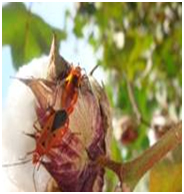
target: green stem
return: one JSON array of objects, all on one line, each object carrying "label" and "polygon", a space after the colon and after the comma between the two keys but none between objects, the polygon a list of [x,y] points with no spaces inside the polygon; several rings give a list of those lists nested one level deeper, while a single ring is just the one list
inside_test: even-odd
[{"label": "green stem", "polygon": [[182,122],[180,122],[172,128],[154,145],[148,149],[137,158],[135,160],[128,162],[124,164],[115,162],[111,160],[110,160],[106,157],[102,157],[97,160],[99,164],[112,170],[118,175],[120,180],[122,184],[122,190],[128,190],[133,191],[133,190],[143,175],[150,169],[161,159],[170,151],[174,149],[177,145],[181,144],[182,140]]}]

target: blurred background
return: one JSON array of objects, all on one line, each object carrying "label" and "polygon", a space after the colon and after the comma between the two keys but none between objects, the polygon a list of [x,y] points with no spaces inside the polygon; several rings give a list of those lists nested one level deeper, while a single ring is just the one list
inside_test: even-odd
[{"label": "blurred background", "polygon": [[[2,14],[2,91],[3,108],[5,106],[8,93],[8,89],[11,82],[10,76],[15,75],[16,71],[24,64],[28,63],[34,58],[48,55],[52,38],[52,32],[55,32],[60,43],[60,54],[68,61],[76,65],[81,65],[88,73],[97,63],[100,67],[95,71],[94,75],[99,82],[103,81],[105,86],[112,109],[113,115],[113,133],[110,150],[112,158],[117,161],[128,161],[136,157],[155,142],[177,122],[182,118],[182,3],[98,3],[3,3]],[[135,189],[137,191],[182,191],[182,155],[180,147],[165,158],[152,169],[141,181]],[[105,178],[105,191],[114,191],[117,185],[117,177],[111,172],[107,170]]]}]

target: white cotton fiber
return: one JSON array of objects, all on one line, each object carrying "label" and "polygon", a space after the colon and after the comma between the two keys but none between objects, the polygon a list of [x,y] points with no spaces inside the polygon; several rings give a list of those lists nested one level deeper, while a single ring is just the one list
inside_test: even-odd
[{"label": "white cotton fiber", "polygon": [[[21,158],[25,157],[28,152],[35,150],[35,141],[22,133],[25,132],[30,133],[34,131],[33,127],[33,123],[36,119],[35,108],[34,110],[35,103],[35,99],[33,94],[29,88],[23,83],[17,79],[12,79],[12,82],[9,88],[8,92],[8,96],[6,100],[6,104],[3,110],[3,121],[2,142],[2,146],[3,156],[2,160],[3,164],[13,164],[11,163],[19,162]],[[28,163],[16,166],[7,167],[3,167],[3,170],[4,190],[9,191],[34,191],[33,176],[33,166],[32,161]],[[18,71],[15,77],[20,78],[29,78],[33,77],[36,78],[40,77],[44,78],[46,76],[46,72],[48,65],[49,57],[42,57],[42,58],[34,60],[28,64],[21,67]],[[48,173],[40,166],[40,170],[36,171],[36,181],[38,191],[43,191],[45,189],[46,183],[49,177]],[[25,158],[28,159],[32,159],[32,155],[30,155]],[[12,75],[6,75],[9,76],[14,76]]]}]

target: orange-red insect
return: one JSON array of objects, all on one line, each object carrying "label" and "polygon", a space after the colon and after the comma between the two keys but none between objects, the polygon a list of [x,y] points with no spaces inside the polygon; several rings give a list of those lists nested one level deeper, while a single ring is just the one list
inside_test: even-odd
[{"label": "orange-red insect", "polygon": [[50,153],[51,149],[59,144],[67,130],[68,130],[69,120],[68,116],[72,113],[73,109],[78,97],[78,90],[81,82],[82,76],[81,69],[78,65],[78,67],[71,67],[71,69],[68,75],[65,79],[65,83],[62,94],[62,110],[55,111],[51,108],[50,114],[44,125],[42,130],[40,131],[34,124],[34,126],[37,130],[36,134],[34,136],[36,140],[36,148],[33,152],[33,164],[35,164],[39,162],[43,155],[51,154]]},{"label": "orange-red insect", "polygon": [[[63,89],[61,100],[62,100],[62,108],[64,109],[57,111],[51,110],[50,116],[48,118],[41,132],[37,129],[37,134],[35,135],[36,141],[36,148],[33,154],[34,160],[33,158],[33,163],[37,163],[41,155],[48,154],[52,147],[56,146],[68,129],[69,121],[68,116],[72,113],[73,109],[78,97],[78,89],[80,85],[82,77],[81,69],[78,65],[77,67],[71,67],[71,69],[68,75],[65,79],[65,83]],[[58,125],[57,127],[55,126]],[[58,128],[57,130],[55,129]]]},{"label": "orange-red insect", "polygon": [[75,103],[77,102],[78,94],[78,89],[81,83],[82,78],[83,76],[81,72],[81,68],[78,66],[76,67],[71,67],[71,69],[68,75],[65,80],[65,85],[62,96],[62,104],[63,106],[66,110],[69,116],[70,113],[71,114],[74,108]]},{"label": "orange-red insect", "polygon": [[41,130],[34,123],[34,127],[37,131],[33,134],[25,134],[35,139],[36,143],[36,149],[32,151],[27,153],[27,155],[32,154],[33,154],[32,158],[30,161],[30,159],[10,164],[4,164],[3,167],[9,167],[19,165],[26,164],[31,161],[32,159],[32,162],[35,166],[33,172],[33,181],[35,190],[37,190],[36,188],[35,175],[35,171],[36,165],[40,165],[44,156],[51,157],[52,157],[52,148],[57,147],[60,143],[63,137],[67,131],[68,130],[69,120],[67,112],[64,109],[56,111],[54,109],[50,108],[49,109],[49,116],[47,116],[47,120],[44,126]]},{"label": "orange-red insect", "polygon": [[[66,133],[68,129],[69,123],[69,116],[72,112],[74,108],[75,103],[77,102],[78,94],[78,90],[83,76],[81,72],[81,68],[79,66],[77,67],[71,67],[71,69],[68,75],[65,79],[64,81],[65,83],[62,91],[61,101],[62,99],[62,107],[63,109],[56,111],[52,108],[50,108],[48,112],[46,111],[50,115],[46,114],[45,116],[47,116],[43,119],[44,121],[44,125],[40,127],[42,128],[40,129],[38,128],[34,122],[34,127],[37,131],[33,134],[27,134],[27,135],[32,137],[35,139],[36,143],[36,148],[32,151],[26,154],[33,154],[32,161],[33,165],[41,164],[42,160],[44,156],[51,157],[54,153],[52,152],[52,148],[56,147],[60,144],[63,137]],[[30,161],[31,160],[29,160],[9,165],[3,165],[6,166],[11,166],[15,165],[24,164]],[[35,182],[34,180],[34,185],[36,189],[36,186]],[[34,179],[34,171],[33,173],[33,181]]]},{"label": "orange-red insect", "polygon": [[33,151],[29,153],[33,153],[33,161],[32,159],[33,164],[35,164],[39,163],[44,155],[46,155],[50,154],[51,149],[58,146],[58,145],[61,141],[63,137],[67,131],[68,130],[69,120],[67,112],[63,109],[62,110],[54,111],[53,108],[50,112],[50,114],[42,130],[39,130],[34,123],[34,128],[36,129],[36,133],[30,136],[35,138],[36,142],[36,147],[34,151]]}]

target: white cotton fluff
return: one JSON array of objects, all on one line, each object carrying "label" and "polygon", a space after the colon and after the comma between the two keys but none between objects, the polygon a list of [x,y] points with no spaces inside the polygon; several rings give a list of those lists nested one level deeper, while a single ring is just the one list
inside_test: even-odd
[{"label": "white cotton fluff", "polygon": [[[12,79],[12,82],[9,88],[8,95],[5,106],[3,110],[3,118],[2,141],[2,160],[3,164],[11,164],[16,162],[20,162],[20,158],[23,158],[29,152],[35,150],[35,140],[32,139],[24,134],[23,132],[32,133],[34,132],[33,123],[36,119],[35,106],[35,99],[33,94],[31,90],[23,83],[17,79]],[[29,163],[16,166],[7,167],[3,167],[3,180],[4,182],[0,185],[3,185],[5,191],[34,191],[33,176],[33,170],[34,166],[31,160]],[[48,66],[49,58],[47,57],[42,57],[39,59],[35,59],[28,64],[21,67],[15,77],[20,78],[29,78],[33,77],[35,78],[42,77],[42,78],[46,77],[46,71]],[[40,170],[36,170],[36,175],[35,180],[38,191],[44,191],[46,186],[47,180],[51,177],[41,165],[39,169]],[[27,158],[33,159],[31,154],[26,157]],[[11,74],[6,76],[12,76]]]}]

